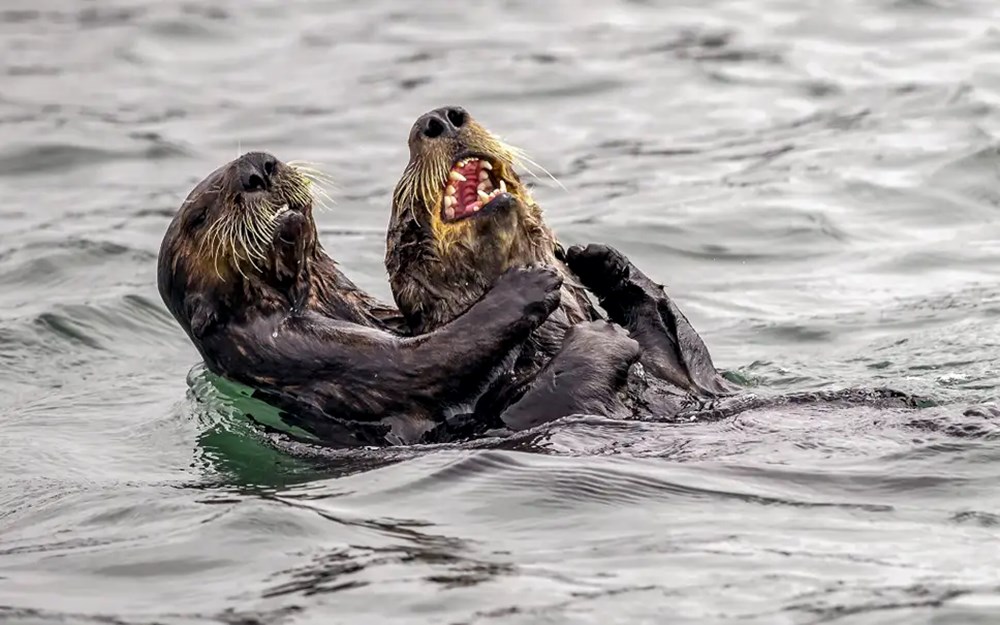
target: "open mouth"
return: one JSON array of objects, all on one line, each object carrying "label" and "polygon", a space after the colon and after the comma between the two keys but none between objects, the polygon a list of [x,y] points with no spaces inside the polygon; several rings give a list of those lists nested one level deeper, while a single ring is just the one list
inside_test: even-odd
[{"label": "open mouth", "polygon": [[456,221],[487,212],[501,196],[509,196],[505,182],[495,174],[493,164],[484,158],[474,157],[464,157],[454,163],[449,173],[442,205],[443,217],[444,221]]},{"label": "open mouth", "polygon": [[278,218],[285,213],[291,211],[302,212],[308,207],[307,205],[294,202],[286,202],[276,210],[274,214],[274,218]]}]

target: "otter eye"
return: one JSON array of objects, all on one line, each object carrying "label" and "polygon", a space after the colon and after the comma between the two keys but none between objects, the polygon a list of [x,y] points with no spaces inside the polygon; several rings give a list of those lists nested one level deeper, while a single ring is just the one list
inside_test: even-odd
[{"label": "otter eye", "polygon": [[203,225],[207,217],[207,207],[200,207],[195,214],[190,217],[188,221],[188,228],[194,229]]},{"label": "otter eye", "polygon": [[432,118],[427,123],[423,131],[424,135],[430,138],[436,138],[443,134],[444,130],[444,125],[439,120]]},{"label": "otter eye", "polygon": [[462,126],[466,121],[466,114],[463,110],[459,109],[448,109],[447,114],[448,120],[457,128]]}]

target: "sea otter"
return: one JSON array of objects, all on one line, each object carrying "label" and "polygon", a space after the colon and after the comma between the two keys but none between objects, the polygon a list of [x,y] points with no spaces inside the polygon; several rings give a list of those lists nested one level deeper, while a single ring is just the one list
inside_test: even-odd
[{"label": "sea otter", "polygon": [[[284,163],[264,152],[247,153],[213,172],[190,193],[166,231],[159,254],[158,285],[162,299],[213,372],[255,388],[264,399],[286,410],[286,418],[332,445],[379,445],[448,439],[448,423],[463,433],[475,423],[474,404],[486,405],[482,393],[519,352],[527,338],[558,307],[562,278],[554,269],[513,267],[501,273],[463,313],[429,333],[412,337],[400,336],[403,325],[397,311],[367,295],[344,276],[320,245],[312,212],[315,181],[305,169]],[[581,327],[513,409],[528,419],[538,406],[561,406],[562,413],[584,410],[613,411],[616,407],[611,398],[639,353],[637,344],[609,324],[599,322]],[[574,383],[557,385],[551,381],[562,371],[573,371]],[[588,356],[595,351],[607,362],[591,364]]]},{"label": "sea otter", "polygon": [[[604,245],[574,246],[565,251],[543,219],[542,212],[515,171],[521,154],[478,124],[466,110],[453,105],[431,111],[416,119],[409,136],[410,159],[395,189],[387,239],[386,265],[398,310],[415,333],[433,332],[468,310],[498,276],[511,267],[530,262],[554,267],[563,278],[561,307],[536,330],[511,371],[497,380],[487,393],[496,407],[519,399],[576,324],[601,317],[586,295],[594,294],[609,320],[625,328],[641,347],[641,366],[628,371],[625,391],[619,395],[631,417],[677,420],[724,418],[753,408],[819,403],[834,405],[913,408],[927,401],[890,389],[848,389],[765,397],[740,390],[719,374],[704,342],[665,291],[614,248]],[[544,410],[527,415],[515,406],[505,412],[494,411],[494,416],[513,431],[540,424]]]},{"label": "sea otter", "polygon": [[410,159],[396,187],[387,237],[386,264],[395,301],[410,327],[418,334],[435,330],[466,311],[507,268],[524,264],[540,264],[555,267],[564,278],[560,308],[533,334],[532,350],[523,351],[510,380],[498,390],[514,400],[522,384],[558,350],[568,329],[581,322],[601,318],[586,294],[588,288],[597,296],[611,320],[627,328],[641,346],[644,368],[674,389],[659,388],[668,396],[687,395],[709,398],[727,394],[733,388],[717,371],[704,343],[666,293],[613,248],[597,245],[564,250],[543,219],[542,211],[514,170],[521,153],[491,134],[462,108],[452,106],[429,111],[415,122],[409,136]]}]

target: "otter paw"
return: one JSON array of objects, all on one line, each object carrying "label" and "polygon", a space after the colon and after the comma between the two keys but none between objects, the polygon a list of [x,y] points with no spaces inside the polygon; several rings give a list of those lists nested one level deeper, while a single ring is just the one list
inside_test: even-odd
[{"label": "otter paw", "polygon": [[286,210],[275,218],[274,241],[279,247],[293,245],[300,239],[308,225],[308,221],[307,217],[297,210]]},{"label": "otter paw", "polygon": [[558,306],[560,302],[560,294],[563,278],[554,267],[526,267],[510,269],[499,278],[496,287],[504,290],[511,297],[522,303],[523,309],[523,314],[535,323],[540,323],[552,313]]},{"label": "otter paw", "polygon": [[567,251],[566,258],[567,265],[581,280],[585,286],[599,293],[612,289],[622,284],[628,279],[630,262],[624,255],[615,248],[602,244],[590,244],[585,247],[581,246],[573,246]]}]

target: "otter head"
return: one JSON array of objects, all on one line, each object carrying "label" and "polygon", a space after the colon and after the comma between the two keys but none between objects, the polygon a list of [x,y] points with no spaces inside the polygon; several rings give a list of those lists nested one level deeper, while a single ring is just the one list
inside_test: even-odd
[{"label": "otter head", "polygon": [[268,294],[279,293],[280,282],[287,279],[289,266],[302,266],[317,246],[316,230],[312,215],[313,181],[309,173],[265,153],[256,152],[246,154],[219,168],[198,184],[183,203],[168,229],[160,248],[158,278],[160,293],[167,306],[192,338],[200,337],[212,324],[224,318],[229,310],[260,300],[266,303]]},{"label": "otter head", "polygon": [[541,212],[514,169],[522,156],[521,151],[505,143],[482,126],[464,109],[452,106],[436,109],[423,115],[414,123],[409,136],[410,160],[394,192],[393,211],[395,219],[413,218],[422,225],[443,256],[448,256],[453,245],[474,249],[479,253],[490,247],[508,247],[523,229],[530,236],[532,228],[541,224]]},{"label": "otter head", "polygon": [[[418,317],[436,324],[448,320],[480,296],[499,275],[512,266],[531,264],[551,264],[555,240],[543,221],[541,211],[515,171],[523,153],[494,136],[462,108],[453,106],[433,110],[416,119],[409,136],[410,159],[394,192],[387,255],[387,266],[397,302],[411,320]],[[439,296],[431,300],[428,291],[435,291]]]}]

